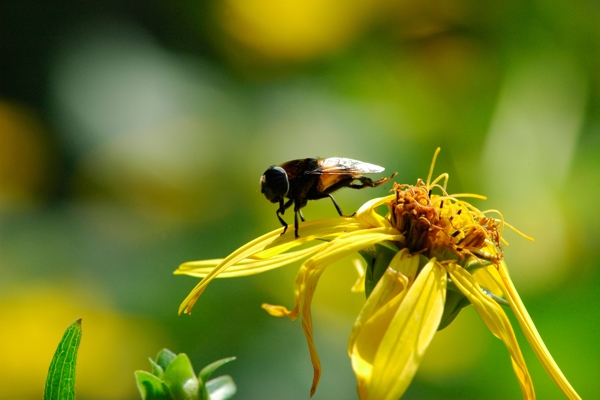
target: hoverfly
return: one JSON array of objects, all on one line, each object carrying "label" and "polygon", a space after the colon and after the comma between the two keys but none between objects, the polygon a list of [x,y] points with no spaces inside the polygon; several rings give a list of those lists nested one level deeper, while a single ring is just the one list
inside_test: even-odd
[{"label": "hoverfly", "polygon": [[280,204],[275,214],[284,228],[282,235],[286,232],[288,225],[281,217],[290,206],[294,204],[295,237],[298,238],[298,216],[305,222],[301,209],[306,206],[308,200],[315,200],[327,197],[331,199],[339,215],[345,216],[333,197],[331,193],[345,186],[354,189],[361,189],[367,187],[376,187],[387,182],[398,174],[394,172],[389,178],[385,177],[375,181],[361,174],[379,173],[385,171],[383,167],[347,158],[306,158],[286,162],[278,166],[272,166],[267,169],[260,179],[261,191],[270,202]]}]

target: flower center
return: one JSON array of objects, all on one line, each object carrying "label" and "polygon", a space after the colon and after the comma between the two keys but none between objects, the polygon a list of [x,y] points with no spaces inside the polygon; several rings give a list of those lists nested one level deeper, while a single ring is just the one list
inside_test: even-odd
[{"label": "flower center", "polygon": [[[420,180],[414,185],[395,185],[396,198],[388,205],[390,209],[390,223],[406,237],[406,244],[401,247],[406,247],[414,254],[424,254],[430,258],[435,257],[439,260],[470,260],[471,257],[496,263],[502,259],[499,225],[495,219],[487,217],[475,207],[452,196],[447,194],[443,188],[437,185],[430,187]],[[439,188],[444,195],[431,195],[431,188]]]}]

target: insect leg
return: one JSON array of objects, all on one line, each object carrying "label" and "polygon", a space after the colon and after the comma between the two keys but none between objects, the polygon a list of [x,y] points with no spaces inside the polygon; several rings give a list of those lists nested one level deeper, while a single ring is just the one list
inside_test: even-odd
[{"label": "insect leg", "polygon": [[298,232],[299,230],[299,226],[298,215],[300,215],[302,219],[302,221],[304,221],[304,217],[303,217],[300,209],[303,205],[298,201],[296,201],[295,204],[294,208],[295,220],[294,218],[295,226],[295,238],[297,239],[299,236]]},{"label": "insect leg", "polygon": [[354,189],[362,189],[366,187],[373,187],[377,186],[375,182],[371,179],[369,177],[361,176],[355,179],[361,182],[348,185],[347,187]]},{"label": "insect leg", "polygon": [[350,216],[344,215],[340,207],[335,200],[331,194],[327,194],[327,195],[332,201],[339,215],[343,217],[350,217],[354,216],[355,213]]},{"label": "insect leg", "polygon": [[276,213],[277,217],[284,228],[282,233],[281,235],[285,234],[286,231],[288,227],[288,225],[282,218],[279,214],[280,212],[279,208]]},{"label": "insect leg", "polygon": [[300,216],[302,222],[305,222],[305,219],[301,211],[302,210],[298,210],[298,212]]},{"label": "insect leg", "polygon": [[293,200],[289,200],[284,204],[283,200],[284,199],[280,200],[279,207],[276,212],[277,217],[284,228],[284,229],[281,235],[285,234],[286,231],[288,227],[288,225],[279,214],[283,215],[284,214],[286,209],[290,207],[293,202]]},{"label": "insect leg", "polygon": [[356,183],[357,184],[353,184],[347,185],[347,187],[355,189],[361,189],[367,187],[376,187],[381,185],[385,183],[394,178],[397,174],[398,173],[393,173],[389,178],[385,177],[375,181],[367,177],[363,176],[359,176],[354,179],[357,180],[361,182],[360,184]]}]

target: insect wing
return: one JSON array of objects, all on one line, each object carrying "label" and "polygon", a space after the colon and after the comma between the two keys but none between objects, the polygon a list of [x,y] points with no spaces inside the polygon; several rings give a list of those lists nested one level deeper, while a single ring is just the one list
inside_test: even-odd
[{"label": "insect wing", "polygon": [[332,157],[332,158],[319,159],[318,162],[320,167],[320,171],[313,171],[307,172],[313,174],[364,174],[379,173],[385,170],[383,167],[352,159]]}]

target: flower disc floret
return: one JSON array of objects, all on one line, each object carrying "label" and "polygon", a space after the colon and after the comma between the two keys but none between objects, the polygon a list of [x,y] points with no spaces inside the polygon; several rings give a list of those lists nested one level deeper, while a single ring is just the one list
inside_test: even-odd
[{"label": "flower disc floret", "polygon": [[[404,235],[406,239],[406,246],[412,254],[423,254],[429,257],[448,258],[449,250],[460,260],[467,260],[471,257],[482,259],[496,263],[502,260],[501,236],[498,221],[485,215],[472,205],[447,194],[444,188],[438,185],[426,185],[423,181],[419,180],[416,185],[395,185],[394,190],[396,195],[394,200],[389,204],[391,225]],[[442,195],[432,194],[433,187],[442,191]],[[493,254],[485,249],[493,248]]]}]

